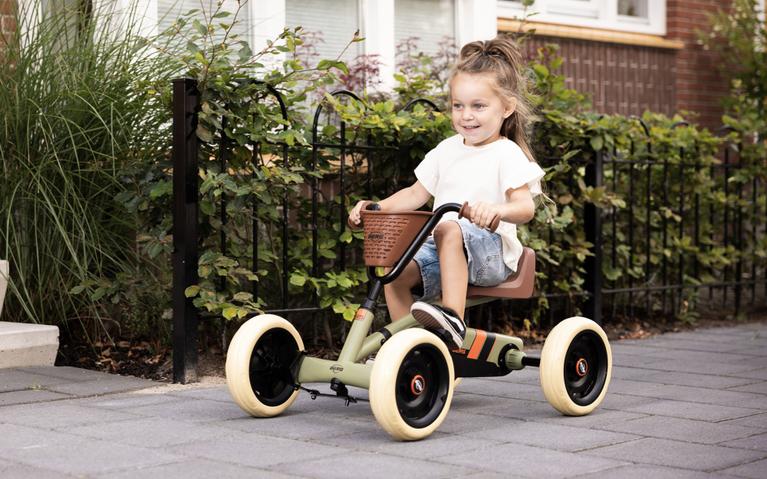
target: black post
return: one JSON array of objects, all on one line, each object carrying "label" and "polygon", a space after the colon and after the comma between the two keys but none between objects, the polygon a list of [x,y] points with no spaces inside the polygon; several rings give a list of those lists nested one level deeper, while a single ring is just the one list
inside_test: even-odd
[{"label": "black post", "polygon": [[[603,253],[602,248],[602,226],[601,209],[592,203],[586,203],[584,214],[586,240],[593,245],[591,251],[592,255],[587,257],[585,261],[585,289],[589,296],[584,306],[584,314],[598,324],[602,324],[602,285],[603,281],[602,270]],[[585,179],[586,185],[595,188],[601,187],[603,182],[603,150],[596,151],[595,160],[586,166]]]},{"label": "black post", "polygon": [[197,381],[197,349],[198,313],[191,300],[185,296],[185,288],[198,283],[198,140],[196,134],[199,97],[196,80],[185,78],[173,80],[173,245],[173,382],[178,383],[188,383]]}]

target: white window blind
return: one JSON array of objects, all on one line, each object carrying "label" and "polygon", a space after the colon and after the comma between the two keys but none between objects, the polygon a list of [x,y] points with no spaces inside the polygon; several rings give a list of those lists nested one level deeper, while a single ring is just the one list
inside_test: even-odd
[{"label": "white window blind", "polygon": [[[201,10],[194,16],[205,24],[204,18],[210,18],[217,9],[218,0],[157,0],[159,32],[161,32],[172,26],[173,22],[181,16],[193,9]],[[253,27],[250,21],[250,5],[244,0],[237,14],[237,22],[232,29],[232,34],[237,34],[241,40],[251,43],[251,32]],[[238,8],[238,0],[222,0],[221,10],[229,12],[233,14],[224,18],[213,20],[217,32],[223,33],[223,29],[217,26],[221,23],[232,24],[234,15]],[[192,25],[188,25],[184,28],[191,29]],[[252,2],[260,0],[248,0]]]},{"label": "white window blind", "polygon": [[455,39],[455,9],[454,0],[395,0],[395,42],[397,46],[410,37],[418,37],[417,43],[420,51],[429,54],[433,54],[439,51],[439,44],[447,38]]},{"label": "white window blind", "polygon": [[[313,46],[318,54],[316,60],[337,58],[352,39],[355,32],[359,27],[359,9],[358,0],[285,0],[286,14],[286,27],[291,28],[301,25],[308,32],[319,33],[322,41],[316,41]],[[349,62],[362,53],[361,42],[351,44],[340,59]]]}]

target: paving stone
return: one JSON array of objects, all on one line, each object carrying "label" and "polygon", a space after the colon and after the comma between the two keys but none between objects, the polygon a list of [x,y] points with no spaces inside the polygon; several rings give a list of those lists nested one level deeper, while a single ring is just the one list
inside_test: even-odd
[{"label": "paving stone", "polygon": [[645,438],[640,440],[580,452],[579,455],[589,455],[644,464],[650,464],[701,471],[713,471],[755,460],[761,458],[762,452],[730,448],[710,445],[698,444],[654,438]]},{"label": "paving stone", "polygon": [[473,451],[479,455],[494,455],[494,448],[498,445],[498,441],[492,441],[482,438],[474,438],[470,440],[462,436],[444,433],[439,430],[431,435],[427,440],[408,442],[393,441],[385,431],[380,427],[373,430],[368,430],[346,435],[329,436],[323,439],[323,444],[336,446],[347,449],[421,459],[433,457],[436,450],[442,455],[449,455]]},{"label": "paving stone", "polygon": [[181,462],[146,467],[139,469],[132,468],[121,472],[112,472],[102,475],[92,476],[97,479],[134,479],[138,476],[143,477],[157,477],[165,479],[208,479],[212,478],[223,479],[259,478],[280,479],[295,479],[299,477],[278,472],[262,469],[200,459],[187,458]]},{"label": "paving stone", "polygon": [[26,372],[16,369],[0,369],[0,393],[25,390],[30,389],[38,390],[53,384],[58,384],[64,381],[63,379],[43,376]]},{"label": "paving stone", "polygon": [[499,427],[470,432],[462,434],[475,438],[489,439],[498,442],[509,442],[571,452],[634,440],[639,438],[634,435],[597,430],[581,427],[576,427],[536,422],[518,422]]},{"label": "paving stone", "polygon": [[44,469],[38,467],[13,463],[6,461],[0,460],[0,476],[4,479],[26,479],[30,478],[41,479],[73,479],[77,476],[65,475],[60,472]]},{"label": "paving stone", "polygon": [[119,394],[80,400],[81,404],[93,407],[108,409],[114,409],[135,408],[143,406],[173,403],[178,403],[184,400],[183,398],[162,394],[140,394],[140,391],[126,394]]},{"label": "paving stone", "polygon": [[622,465],[621,461],[609,459],[598,460],[594,457],[585,456],[581,453],[575,453],[563,452],[516,444],[500,444],[493,451],[492,457],[482,458],[471,452],[443,457],[442,461],[453,464],[462,465],[472,469],[479,467],[492,471],[504,473],[512,477],[568,477],[577,472],[583,474],[595,473]]},{"label": "paving stone", "polygon": [[598,429],[608,425],[624,422],[630,420],[646,417],[644,414],[613,410],[608,410],[600,407],[588,415],[582,416],[570,416],[558,415],[554,417],[544,418],[531,418],[530,420],[536,422],[542,422],[569,426],[581,428],[587,428]]},{"label": "paving stone", "polygon": [[162,417],[168,419],[189,422],[219,421],[228,419],[250,417],[233,402],[225,403],[218,401],[213,401],[197,399],[191,399],[184,401],[173,401],[136,407],[126,407],[120,411],[142,416],[155,417]]},{"label": "paving stone", "polygon": [[0,458],[14,462],[75,475],[87,475],[132,467],[136,468],[153,465],[180,461],[180,457],[151,449],[122,445],[111,442],[92,440],[72,435],[14,425],[0,425]]},{"label": "paving stone", "polygon": [[767,413],[761,413],[740,419],[736,419],[724,422],[724,424],[728,424],[744,426],[758,428],[763,429],[767,429]]},{"label": "paving stone", "polygon": [[[472,468],[468,468],[446,464],[441,459],[440,454],[433,451],[434,456],[432,461],[410,458],[405,461],[398,457],[381,454],[375,454],[364,452],[357,452],[347,453],[341,456],[327,457],[312,460],[300,461],[283,465],[278,470],[305,476],[309,475],[315,478],[340,479],[357,479],[362,476],[373,479],[379,478],[386,479],[393,477],[423,477],[427,478],[442,477],[460,477],[471,470],[484,469],[479,463]],[[359,469],[359,464],[365,464],[364,472]]]},{"label": "paving stone", "polygon": [[201,441],[172,447],[165,450],[195,458],[205,458],[211,460],[259,468],[268,468],[275,465],[309,461],[313,459],[343,455],[348,453],[345,449],[309,442],[292,440],[237,432],[233,432],[229,435],[215,440]]},{"label": "paving stone", "polygon": [[767,458],[762,460],[753,462],[722,470],[721,472],[727,474],[731,474],[736,476],[757,479],[762,479],[767,477]]},{"label": "paving stone", "polygon": [[668,400],[660,400],[634,406],[627,409],[630,411],[652,415],[666,416],[698,420],[712,422],[717,422],[745,417],[753,415],[754,409],[749,409],[707,404]]},{"label": "paving stone", "polygon": [[231,419],[219,422],[215,421],[206,424],[229,430],[234,430],[268,436],[300,440],[323,439],[329,437],[351,434],[363,431],[369,431],[383,432],[376,422],[372,414],[365,420],[348,420],[340,423],[338,418],[325,416],[318,413],[302,413],[289,410],[279,416],[270,418],[260,418],[250,417]]},{"label": "paving stone", "polygon": [[723,441],[737,439],[750,436],[759,432],[758,429],[745,427],[712,423],[672,417],[651,416],[604,427],[609,430],[644,436],[670,439],[705,444],[715,444]]},{"label": "paving stone", "polygon": [[476,411],[473,413],[455,410],[451,408],[443,423],[439,426],[439,431],[447,433],[458,434],[464,434],[476,431],[503,426],[513,427],[514,424],[520,424],[519,420],[509,418],[501,419],[493,415],[481,414]]},{"label": "paving stone", "polygon": [[[551,406],[546,402],[538,401],[532,401],[510,398],[499,398],[488,402],[485,400],[479,401],[475,407],[451,409],[448,419],[457,410],[461,411],[466,410],[470,411],[475,414],[486,415],[524,420],[536,420],[561,417],[561,415]],[[469,400],[477,395],[467,395],[465,400]],[[498,423],[497,417],[495,418],[496,423],[491,425],[491,427],[497,427]]]},{"label": "paving stone", "polygon": [[110,374],[87,369],[63,366],[56,367],[50,366],[36,366],[32,367],[17,368],[19,371],[51,377],[61,379],[65,379],[71,382],[80,381],[96,380]]},{"label": "paving stone", "polygon": [[[700,478],[722,479],[721,475],[717,473],[713,473],[709,474],[698,471],[691,471],[683,469],[667,467],[639,465],[634,464],[630,465],[622,466],[600,472],[599,477],[614,479],[702,479]],[[582,475],[574,476],[574,479],[594,479],[593,473]]]},{"label": "paving stone", "polygon": [[610,392],[655,398],[723,405],[728,406],[736,404],[740,407],[746,408],[759,409],[765,406],[765,400],[763,396],[757,394],[733,391],[729,391],[673,385],[662,385],[651,383],[645,383],[637,381],[624,380],[610,385]]},{"label": "paving stone", "polygon": [[727,376],[708,374],[703,374],[649,370],[642,370],[642,373],[627,379],[643,382],[649,382],[658,384],[679,385],[703,388],[720,389],[724,389],[753,383],[754,379]]},{"label": "paving stone", "polygon": [[232,398],[226,386],[218,386],[213,388],[193,389],[182,391],[168,393],[168,395],[180,398],[194,398],[225,402],[232,402]]},{"label": "paving stone", "polygon": [[135,415],[95,408],[84,407],[70,401],[66,403],[29,404],[0,409],[0,421],[7,423],[52,430],[67,428],[80,425],[99,424],[138,418]]},{"label": "paving stone", "polygon": [[672,371],[694,373],[704,373],[716,375],[725,375],[740,376],[739,373],[750,371],[756,368],[751,362],[731,363],[715,362],[711,361],[707,362],[701,362],[698,360],[690,360],[683,358],[674,361],[662,359],[642,365],[645,369],[654,369],[660,371]]},{"label": "paving stone", "polygon": [[601,409],[616,410],[620,410],[624,411],[629,410],[634,406],[648,404],[659,401],[660,400],[652,397],[631,395],[627,394],[620,394],[612,391],[612,383],[600,407]]},{"label": "paving stone", "polygon": [[[760,394],[767,395],[767,381],[761,381],[749,385],[734,387],[729,388],[728,390],[732,391],[747,392]],[[767,398],[765,398],[765,404],[767,404]]]},{"label": "paving stone", "polygon": [[195,441],[212,439],[229,434],[229,430],[207,424],[181,422],[162,418],[153,417],[94,424],[68,428],[67,433],[75,435],[130,445],[157,448],[163,448]]},{"label": "paving stone", "polygon": [[[6,406],[31,403],[36,403],[71,398],[72,396],[70,395],[43,390],[38,390],[31,389],[27,390],[6,392],[0,394],[0,406]],[[0,421],[3,421],[3,409],[0,409]]]},{"label": "paving stone", "polygon": [[529,384],[515,383],[508,381],[489,380],[474,378],[465,378],[460,385],[460,390],[483,396],[492,396],[500,398],[512,398],[535,401],[546,401],[541,388],[538,384],[533,385]]},{"label": "paving stone", "polygon": [[102,373],[98,379],[53,385],[46,388],[55,392],[86,397],[90,396],[110,394],[147,388],[156,386],[156,382],[133,377],[112,375]]},{"label": "paving stone", "polygon": [[730,447],[748,449],[753,449],[767,452],[767,433],[764,433],[732,441],[727,441],[720,443],[720,445]]}]

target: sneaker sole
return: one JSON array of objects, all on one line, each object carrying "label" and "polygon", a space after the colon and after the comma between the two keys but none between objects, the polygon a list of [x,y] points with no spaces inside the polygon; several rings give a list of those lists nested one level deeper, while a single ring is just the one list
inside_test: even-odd
[{"label": "sneaker sole", "polygon": [[463,343],[463,339],[450,325],[444,324],[433,316],[441,316],[442,314],[439,310],[427,304],[423,305],[416,305],[410,310],[415,320],[427,329],[438,330],[443,330],[449,333],[454,343],[454,349],[460,349]]}]

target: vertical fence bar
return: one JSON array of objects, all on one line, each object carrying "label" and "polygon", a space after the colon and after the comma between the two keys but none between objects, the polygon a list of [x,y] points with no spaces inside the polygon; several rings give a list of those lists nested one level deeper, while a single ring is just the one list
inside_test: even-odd
[{"label": "vertical fence bar", "polygon": [[[631,270],[634,266],[634,213],[633,209],[634,205],[634,174],[635,156],[634,158],[635,147],[633,138],[630,143],[630,150],[629,177],[629,185],[628,218],[629,223],[628,227],[629,255],[628,265]],[[629,313],[630,318],[634,316],[634,307],[633,296],[634,278],[633,274],[628,274],[628,285],[630,290],[628,295]]]},{"label": "vertical fence bar", "polygon": [[185,296],[185,288],[198,283],[198,140],[196,135],[199,94],[195,79],[173,79],[173,246],[173,382],[178,383],[188,383],[197,381],[197,355],[198,313],[191,299]]},{"label": "vertical fence bar", "polygon": [[[585,205],[584,217],[586,232],[586,240],[592,244],[592,256],[587,257],[585,263],[586,278],[584,286],[589,295],[584,307],[586,315],[598,324],[602,324],[602,285],[603,281],[602,268],[603,255],[602,246],[602,226],[601,209],[591,202]],[[595,160],[586,166],[585,181],[587,186],[598,188],[602,186],[603,180],[603,150],[596,151]]]},{"label": "vertical fence bar", "polygon": [[[724,235],[723,242],[725,249],[729,246],[730,241],[729,230],[729,184],[730,160],[730,148],[725,149],[723,172],[724,170],[723,181],[725,200],[723,209],[724,211],[723,231]],[[725,284],[723,288],[723,306],[726,305],[728,290],[727,282],[730,270],[729,266],[724,266],[724,280]]]},{"label": "vertical fence bar", "polygon": [[[252,232],[252,271],[255,275],[258,270],[258,264],[259,256],[258,252],[259,246],[259,231],[258,208],[258,202],[257,198],[254,194],[251,201],[252,217],[253,219],[251,224]],[[259,167],[259,163],[261,156],[261,143],[259,142],[254,145],[252,156],[253,171],[252,176],[253,179],[257,178],[257,171]],[[254,279],[251,283],[251,287],[254,300],[257,300],[259,296],[259,281]]]},{"label": "vertical fence bar", "polygon": [[[223,116],[221,123],[221,134],[219,146],[219,154],[220,168],[222,174],[227,172],[228,154],[228,144],[226,134],[227,119]],[[226,233],[225,228],[228,222],[226,207],[227,209],[226,193],[222,191],[220,206],[220,217],[221,223],[220,238],[221,252],[223,256],[227,256]],[[226,277],[219,277],[218,286],[219,291],[224,291],[226,284]]]},{"label": "vertical fence bar", "polygon": [[[680,147],[679,186],[680,184],[679,197],[679,214],[680,218],[679,223],[678,234],[679,242],[683,241],[685,225],[685,191],[684,187],[685,181],[684,169],[685,165],[685,149]],[[679,256],[679,268],[677,276],[678,285],[682,285],[677,298],[672,301],[672,308],[676,308],[680,312],[683,299],[685,295],[684,284],[684,273],[685,263],[684,250],[680,248],[677,253]]]},{"label": "vertical fence bar", "polygon": [[[668,231],[668,221],[665,213],[661,214],[662,242],[661,259],[662,257],[661,272],[661,284],[664,286],[668,284],[668,261],[665,253],[667,249]],[[664,208],[671,210],[668,196],[669,184],[669,166],[668,157],[666,153],[663,162],[663,196],[662,200]],[[666,314],[666,297],[667,299],[666,287],[661,290],[661,309],[662,313]]]}]

